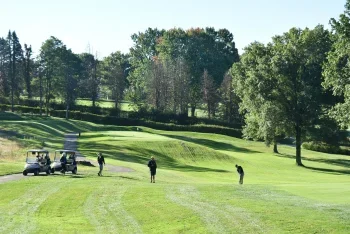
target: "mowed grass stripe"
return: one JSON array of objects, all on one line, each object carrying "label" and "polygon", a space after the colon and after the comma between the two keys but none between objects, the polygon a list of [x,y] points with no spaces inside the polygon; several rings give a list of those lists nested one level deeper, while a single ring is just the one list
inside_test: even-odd
[{"label": "mowed grass stripe", "polygon": [[212,233],[230,233],[234,232],[241,233],[241,232],[248,233],[265,233],[267,229],[264,224],[259,221],[254,215],[249,213],[248,211],[236,206],[229,205],[216,202],[216,199],[212,200],[206,199],[202,195],[202,193],[192,186],[188,186],[180,186],[172,187],[167,190],[167,197],[178,204],[190,209],[194,211],[203,221],[206,225],[206,228]]},{"label": "mowed grass stripe", "polygon": [[[85,178],[85,183],[80,183],[81,177],[74,178],[68,174],[66,175],[55,176],[57,181],[58,179],[60,185],[56,192],[54,193],[42,203],[35,215],[38,225],[36,228],[36,232],[40,232],[47,233],[45,232],[60,233],[89,233],[94,232],[95,228],[89,224],[88,218],[85,216],[84,209],[84,205],[88,196],[93,190],[93,184],[89,178]],[[57,182],[50,184],[50,187],[56,187]]]},{"label": "mowed grass stripe", "polygon": [[165,184],[150,184],[148,185],[140,184],[139,186],[131,187],[126,191],[122,199],[124,205],[129,214],[131,214],[138,222],[144,233],[207,233],[208,231],[205,225],[202,221],[199,216],[189,209],[177,204],[169,199],[166,194],[166,189],[164,189]]},{"label": "mowed grass stripe", "polygon": [[102,185],[94,189],[94,191],[90,194],[85,203],[84,206],[85,215],[89,218],[90,223],[95,227],[96,233],[142,233],[141,229],[139,225],[135,219],[124,209],[121,198],[127,189],[128,188],[121,185],[112,186],[110,185]]},{"label": "mowed grass stripe", "polygon": [[268,233],[310,233],[310,231],[317,233],[346,233],[350,230],[349,213],[349,206],[334,205],[327,203],[322,203],[291,194],[281,190],[269,186],[249,185],[241,186],[237,185],[233,186],[222,185],[218,185],[209,190],[205,185],[198,188],[206,199],[210,200],[214,200],[222,205],[230,204],[235,207],[240,207],[254,214],[256,218],[262,221],[269,229]]},{"label": "mowed grass stripe", "polygon": [[2,225],[0,227],[0,232],[3,233],[11,232],[12,233],[28,233],[33,232],[37,230],[37,221],[35,218],[40,206],[53,194],[60,190],[62,183],[56,183],[55,186],[51,186],[47,181],[43,183],[31,183],[26,192],[10,202],[5,205],[1,206],[0,219]]}]

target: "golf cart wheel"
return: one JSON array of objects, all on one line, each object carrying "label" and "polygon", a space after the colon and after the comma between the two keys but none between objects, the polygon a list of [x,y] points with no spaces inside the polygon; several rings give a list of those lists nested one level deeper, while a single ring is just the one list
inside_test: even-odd
[{"label": "golf cart wheel", "polygon": [[46,172],[47,175],[50,175],[50,170],[49,168]]},{"label": "golf cart wheel", "polygon": [[74,174],[77,174],[77,168],[73,168],[75,169],[71,172]]},{"label": "golf cart wheel", "polygon": [[26,175],[28,174],[26,170],[24,170],[23,173],[24,176],[28,176]]},{"label": "golf cart wheel", "polygon": [[56,171],[55,170],[54,168],[51,168],[51,172],[52,174]]},{"label": "golf cart wheel", "polygon": [[35,170],[34,172],[34,176],[37,176],[39,174],[39,170]]}]

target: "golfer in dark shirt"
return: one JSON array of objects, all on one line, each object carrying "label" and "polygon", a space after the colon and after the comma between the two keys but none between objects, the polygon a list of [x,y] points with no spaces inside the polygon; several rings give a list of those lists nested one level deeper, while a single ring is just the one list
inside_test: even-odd
[{"label": "golfer in dark shirt", "polygon": [[151,178],[151,184],[152,182],[155,183],[155,178],[157,166],[156,162],[153,156],[152,156],[150,161],[148,163],[148,167],[150,168]]},{"label": "golfer in dark shirt", "polygon": [[237,171],[239,174],[240,175],[239,184],[243,184],[244,172],[242,167],[238,165],[236,165]]},{"label": "golfer in dark shirt", "polygon": [[98,157],[97,159],[99,166],[100,172],[99,170],[98,176],[102,176],[102,174],[103,166],[105,165],[105,161],[103,155],[102,157],[102,153],[98,153]]}]

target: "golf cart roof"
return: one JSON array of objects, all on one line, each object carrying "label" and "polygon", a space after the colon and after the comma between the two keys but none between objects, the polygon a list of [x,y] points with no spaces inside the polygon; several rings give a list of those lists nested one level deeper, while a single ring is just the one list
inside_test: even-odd
[{"label": "golf cart roof", "polygon": [[40,149],[33,149],[26,151],[28,152],[37,153],[35,152],[42,153],[48,153],[49,151],[48,150]]},{"label": "golf cart roof", "polygon": [[76,153],[76,151],[72,150],[55,150],[55,152],[66,153]]}]

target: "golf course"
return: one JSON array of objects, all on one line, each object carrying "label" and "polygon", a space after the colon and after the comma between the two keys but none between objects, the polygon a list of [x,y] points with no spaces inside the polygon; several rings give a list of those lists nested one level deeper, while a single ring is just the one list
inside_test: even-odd
[{"label": "golf course", "polygon": [[[33,148],[44,148],[50,150],[52,159],[54,150],[63,148],[66,133],[72,132],[81,133],[77,140],[78,151],[89,160],[96,162],[96,152],[102,152],[108,165],[130,168],[129,172],[118,172],[105,169],[102,177],[97,176],[98,167],[78,165],[78,172],[75,176],[71,173],[33,176],[24,176],[12,181],[0,181],[0,233],[193,233],[350,233],[350,163],[349,156],[320,153],[306,150],[302,151],[304,167],[295,166],[295,149],[291,146],[279,145],[279,154],[273,154],[272,149],[265,146],[263,142],[254,142],[222,135],[190,132],[160,131],[140,126],[130,127],[101,125],[85,122],[46,117],[24,116],[1,112],[0,120],[0,172],[1,176],[21,173],[25,163],[26,151]],[[150,183],[147,163],[151,156],[155,157],[158,167],[155,183]],[[235,164],[241,165],[245,172],[244,185],[239,185]]]}]

